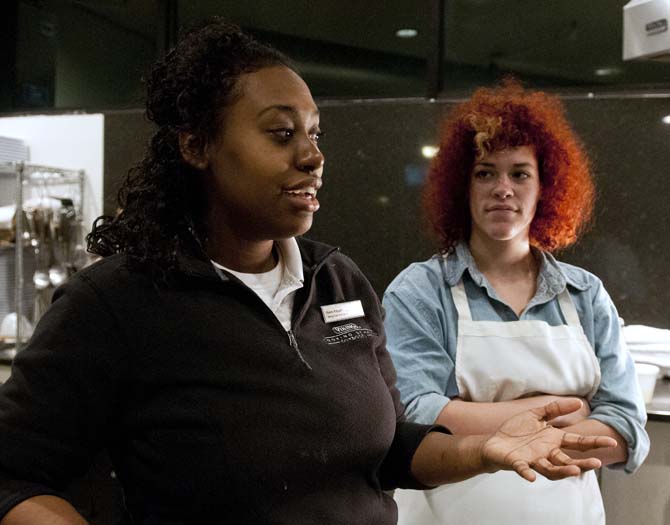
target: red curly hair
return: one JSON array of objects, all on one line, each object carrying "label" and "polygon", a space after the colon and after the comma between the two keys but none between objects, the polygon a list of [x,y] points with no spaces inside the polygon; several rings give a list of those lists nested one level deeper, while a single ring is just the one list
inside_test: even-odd
[{"label": "red curly hair", "polygon": [[525,90],[517,80],[507,78],[496,88],[481,88],[475,91],[471,98],[451,110],[442,127],[439,152],[432,162],[423,191],[423,206],[426,217],[437,235],[441,250],[445,254],[460,241],[468,240],[471,232],[471,217],[469,207],[469,188],[471,173],[475,161],[492,151],[523,146],[532,146],[536,153],[540,175],[541,195],[530,229],[530,243],[543,250],[554,251],[568,246],[575,242],[591,219],[595,190],[591,176],[589,159],[580,141],[566,120],[563,105],[557,97],[542,92]]}]

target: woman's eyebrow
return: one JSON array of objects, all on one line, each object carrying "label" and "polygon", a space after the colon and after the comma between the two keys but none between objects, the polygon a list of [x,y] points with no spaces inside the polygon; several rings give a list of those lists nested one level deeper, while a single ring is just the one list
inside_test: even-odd
[{"label": "woman's eyebrow", "polygon": [[[482,162],[478,162],[474,165],[476,166],[491,167],[496,167],[496,163]],[[521,163],[515,163],[514,162],[513,167],[535,167],[533,164],[525,162]]]},{"label": "woman's eyebrow", "polygon": [[[263,109],[258,113],[257,117],[261,117],[264,114],[268,112],[273,110],[281,112],[289,113],[295,116],[297,116],[299,112],[294,106],[279,104],[275,104],[277,105],[272,105],[267,107]],[[321,112],[316,108],[312,113],[313,116],[318,116]]]}]

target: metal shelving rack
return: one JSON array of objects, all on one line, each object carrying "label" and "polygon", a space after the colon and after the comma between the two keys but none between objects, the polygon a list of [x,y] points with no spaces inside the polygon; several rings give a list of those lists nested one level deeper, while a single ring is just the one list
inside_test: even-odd
[{"label": "metal shelving rack", "polygon": [[15,275],[14,284],[15,310],[17,314],[15,351],[19,351],[23,343],[22,325],[21,318],[24,311],[23,299],[24,277],[24,220],[24,197],[26,187],[40,186],[46,188],[50,186],[76,186],[78,199],[72,199],[78,217],[82,217],[85,189],[85,170],[72,170],[23,162],[12,162],[10,163],[0,163],[0,174],[15,175],[16,185],[15,258]]}]

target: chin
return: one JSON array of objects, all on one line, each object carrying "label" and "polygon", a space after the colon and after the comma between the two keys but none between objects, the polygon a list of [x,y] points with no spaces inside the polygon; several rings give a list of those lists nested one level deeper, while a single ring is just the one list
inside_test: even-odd
[{"label": "chin", "polygon": [[275,237],[275,239],[296,237],[303,235],[308,232],[311,228],[313,222],[310,216],[309,220],[304,219],[300,221],[286,226],[287,227],[280,228]]},{"label": "chin", "polygon": [[492,240],[499,241],[505,241],[510,240],[516,237],[518,233],[517,231],[507,229],[503,230],[497,229],[499,230],[490,231],[486,232],[486,236]]},{"label": "chin", "polygon": [[491,241],[496,242],[506,242],[513,241],[518,239],[521,232],[517,230],[498,230],[496,231],[490,231],[484,232],[483,237]]}]

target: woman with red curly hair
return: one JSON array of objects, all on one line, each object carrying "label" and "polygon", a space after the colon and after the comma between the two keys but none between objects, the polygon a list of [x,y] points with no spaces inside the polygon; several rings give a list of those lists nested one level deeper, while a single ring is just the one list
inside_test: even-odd
[{"label": "woman with red curly hair", "polygon": [[[646,412],[635,377],[634,364],[620,337],[618,314],[600,280],[586,270],[557,261],[551,253],[575,242],[591,217],[594,195],[587,154],[565,118],[561,101],[545,93],[526,90],[515,80],[506,80],[499,87],[478,89],[470,99],[456,106],[444,122],[439,151],[429,172],[424,191],[424,210],[439,240],[440,253],[425,262],[412,264],[391,283],[384,296],[388,347],[398,373],[398,385],[409,421],[446,425],[454,435],[477,435],[490,432],[515,413],[566,397],[580,398],[582,410],[552,421],[553,425],[583,435],[594,433],[612,436],[619,446],[596,453],[602,463],[633,473],[648,454],[649,440],[645,430]],[[400,524],[476,523],[481,524],[564,523],[593,525],[606,523],[596,476],[591,472],[550,484],[544,477],[531,484],[502,473],[488,474],[426,492],[396,491]]]}]

